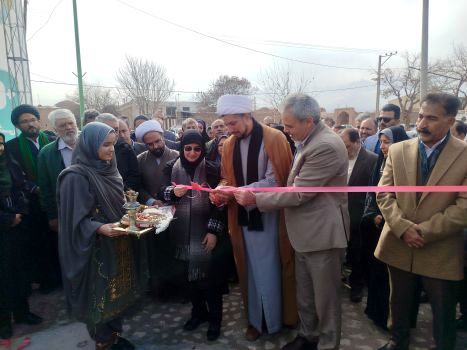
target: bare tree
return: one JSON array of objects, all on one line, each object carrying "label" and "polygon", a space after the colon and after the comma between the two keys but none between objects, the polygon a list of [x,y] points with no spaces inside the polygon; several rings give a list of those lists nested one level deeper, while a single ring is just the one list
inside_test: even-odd
[{"label": "bare tree", "polygon": [[288,95],[292,93],[304,93],[311,83],[311,80],[307,79],[303,74],[297,75],[293,73],[290,65],[285,66],[281,66],[275,62],[271,68],[260,73],[259,79],[262,90],[266,92],[266,99],[273,108],[278,109],[281,104]]},{"label": "bare tree", "polygon": [[174,81],[168,78],[164,67],[150,61],[134,57],[127,56],[125,66],[119,70],[116,77],[126,97],[132,100],[137,104],[140,114],[152,114],[156,112],[165,101],[169,98],[173,91],[174,85]]},{"label": "bare tree", "polygon": [[[85,109],[95,109],[99,111],[103,111],[104,107],[112,105],[117,106],[119,105],[119,101],[116,93],[109,88],[105,88],[99,85],[99,83],[95,84],[88,84],[84,83],[83,89]],[[72,95],[66,96],[71,100],[79,103],[79,93],[77,88]]]},{"label": "bare tree", "polygon": [[211,83],[210,88],[205,92],[199,92],[196,96],[197,101],[200,102],[200,109],[207,112],[215,112],[216,108],[217,101],[219,97],[225,94],[237,94],[248,95],[252,94],[256,90],[252,86],[249,80],[245,78],[240,78],[235,76],[221,75],[215,81]]},{"label": "bare tree", "polygon": [[420,92],[420,72],[413,67],[419,67],[419,56],[406,53],[404,56],[406,62],[406,66],[401,69],[395,70],[388,68],[383,71],[381,75],[381,83],[383,87],[382,92],[382,96],[386,98],[393,96],[395,96],[401,109],[402,119],[403,123],[407,126],[410,125],[410,115],[415,105],[419,102]]},{"label": "bare tree", "polygon": [[445,91],[453,94],[461,99],[463,109],[467,108],[467,47],[461,44],[457,46],[453,46],[453,51],[452,55],[441,61],[438,66],[437,72],[432,72],[433,78],[437,80],[437,85]]}]

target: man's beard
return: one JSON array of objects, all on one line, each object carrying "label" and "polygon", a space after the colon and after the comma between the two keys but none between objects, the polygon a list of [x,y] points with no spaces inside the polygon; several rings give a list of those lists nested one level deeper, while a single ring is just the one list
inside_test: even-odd
[{"label": "man's beard", "polygon": [[151,152],[155,157],[159,158],[163,155],[164,151],[164,148],[156,148],[158,149],[151,150]]},{"label": "man's beard", "polygon": [[75,145],[78,138],[78,136],[77,132],[73,132],[75,133],[64,134],[66,135],[61,136],[62,140],[68,145]]},{"label": "man's beard", "polygon": [[30,127],[27,131],[23,131],[22,134],[23,132],[25,136],[30,138],[34,138],[38,137],[40,130],[37,128]]}]

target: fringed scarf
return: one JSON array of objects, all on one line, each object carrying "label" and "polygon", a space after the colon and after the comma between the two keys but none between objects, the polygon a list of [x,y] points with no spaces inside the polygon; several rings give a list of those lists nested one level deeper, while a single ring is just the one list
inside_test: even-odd
[{"label": "fringed scarf", "polygon": [[[19,150],[23,161],[22,163],[25,168],[28,178],[36,183],[37,177],[37,158],[33,157],[30,147],[30,142],[22,132],[18,137],[19,145]],[[45,133],[39,131],[38,141],[41,149],[50,142]]]},{"label": "fringed scarf", "polygon": [[[240,147],[241,138],[236,140],[235,148],[233,154],[234,172],[237,186],[241,187],[258,181],[258,169],[259,155],[263,138],[263,130],[260,124],[253,120],[253,129],[251,135],[248,151],[247,160],[247,177],[246,182],[243,175],[242,158]],[[238,224],[241,226],[247,226],[248,230],[259,231],[263,231],[264,228],[260,211],[256,208],[248,212],[244,207],[239,205],[238,208]]]},{"label": "fringed scarf", "polygon": [[[207,192],[197,192],[190,191],[176,203],[176,219],[172,221],[171,226],[172,239],[175,244],[175,258],[188,262],[188,281],[194,281],[201,280],[208,277],[211,255],[206,252],[202,242],[207,233],[207,224],[209,219],[210,211],[209,197]],[[171,177],[171,181],[180,184],[188,185],[193,181],[201,184],[206,183],[207,179],[206,174],[206,166],[204,158],[197,166],[192,179],[179,158],[173,166]]]}]

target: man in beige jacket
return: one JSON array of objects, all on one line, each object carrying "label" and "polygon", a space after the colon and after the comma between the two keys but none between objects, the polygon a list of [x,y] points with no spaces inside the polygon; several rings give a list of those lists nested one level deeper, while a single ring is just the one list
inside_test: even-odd
[{"label": "man in beige jacket", "polygon": [[[456,294],[458,283],[463,277],[463,229],[467,224],[467,193],[426,193],[381,193],[377,195],[378,204],[386,221],[375,253],[376,257],[387,264],[389,268],[391,291],[390,303],[392,323],[390,341],[379,350],[405,350],[409,347],[410,313],[413,307],[417,286],[421,283],[428,296],[433,311],[433,334],[438,350],[454,350],[456,341],[455,324]],[[467,185],[467,145],[451,136],[449,130],[454,122],[460,103],[457,97],[447,94],[428,94],[422,102],[417,123],[418,138],[408,140],[391,146],[379,186],[448,185]]]},{"label": "man in beige jacket", "polygon": [[[234,195],[240,205],[249,205],[256,204],[260,211],[265,212],[285,207],[285,217],[288,235],[295,252],[295,272],[297,287],[297,300],[300,325],[298,336],[290,343],[284,346],[282,350],[328,349],[338,349],[340,344],[341,322],[341,309],[339,296],[342,259],[346,248],[349,230],[349,218],[346,193],[256,193],[239,191]],[[325,186],[347,186],[348,159],[346,149],[341,139],[320,121],[320,109],[318,104],[312,97],[302,94],[296,94],[288,97],[284,103],[282,118],[285,129],[296,143],[297,149],[291,171],[288,177],[287,186],[294,187]]]}]

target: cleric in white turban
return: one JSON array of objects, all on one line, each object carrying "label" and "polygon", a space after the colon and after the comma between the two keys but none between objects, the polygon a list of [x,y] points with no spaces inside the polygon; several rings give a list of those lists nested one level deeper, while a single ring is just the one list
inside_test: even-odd
[{"label": "cleric in white turban", "polygon": [[218,99],[217,106],[217,114],[220,116],[232,114],[238,114],[251,113],[253,110],[253,105],[252,101],[248,96],[244,95],[223,95]]},{"label": "cleric in white turban", "polygon": [[138,142],[143,142],[143,139],[146,134],[150,132],[157,132],[163,134],[163,130],[159,122],[155,120],[149,120],[144,122],[137,127],[135,131],[135,135]]}]

